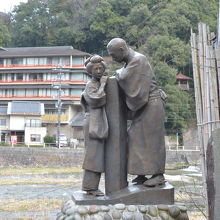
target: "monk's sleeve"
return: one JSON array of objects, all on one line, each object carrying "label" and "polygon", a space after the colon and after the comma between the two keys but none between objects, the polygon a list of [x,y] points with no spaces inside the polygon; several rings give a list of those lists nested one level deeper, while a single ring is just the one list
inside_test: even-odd
[{"label": "monk's sleeve", "polygon": [[128,108],[132,111],[136,111],[142,107],[148,102],[150,89],[153,76],[152,70],[145,56],[138,56],[134,58],[133,59],[121,72],[118,79],[120,87],[122,88],[124,92],[126,97],[126,101]]}]

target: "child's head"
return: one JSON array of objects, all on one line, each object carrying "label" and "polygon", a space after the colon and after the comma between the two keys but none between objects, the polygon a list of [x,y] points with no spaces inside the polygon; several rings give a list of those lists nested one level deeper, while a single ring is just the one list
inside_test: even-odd
[{"label": "child's head", "polygon": [[86,61],[85,64],[87,71],[88,74],[94,78],[99,79],[100,79],[105,71],[106,67],[106,63],[105,65],[103,58],[101,56],[97,55],[92,55],[94,56],[90,56]]}]

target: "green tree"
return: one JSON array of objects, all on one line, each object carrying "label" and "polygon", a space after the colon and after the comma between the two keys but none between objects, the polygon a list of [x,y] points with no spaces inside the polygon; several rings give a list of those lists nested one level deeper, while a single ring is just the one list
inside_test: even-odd
[{"label": "green tree", "polygon": [[2,19],[0,19],[0,46],[3,47],[8,47],[11,43],[11,39],[12,37],[10,32],[8,28]]},{"label": "green tree", "polygon": [[169,94],[166,106],[166,119],[165,124],[166,130],[168,134],[175,134],[176,132],[180,133],[194,120],[195,120],[195,109],[193,97],[191,94],[182,91],[179,87],[172,85],[166,85],[164,89],[167,94]]},{"label": "green tree", "polygon": [[48,30],[50,26],[50,17],[48,5],[46,0],[30,0],[25,4],[21,4],[15,8],[12,15],[13,35],[13,40],[15,45],[18,46],[43,46],[47,45],[48,34]]}]

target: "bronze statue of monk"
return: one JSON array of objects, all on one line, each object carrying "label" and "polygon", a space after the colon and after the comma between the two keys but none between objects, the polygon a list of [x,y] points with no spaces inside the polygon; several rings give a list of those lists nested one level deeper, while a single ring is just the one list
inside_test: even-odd
[{"label": "bronze statue of monk", "polygon": [[[124,40],[120,38],[114,38],[108,43],[107,48],[114,61],[121,63],[125,63],[121,69],[117,71],[116,76],[117,80],[125,95],[126,103],[129,113],[129,119],[131,123],[128,129],[128,173],[137,176],[132,182],[139,184],[143,184],[146,186],[154,186],[164,184],[165,180],[163,175],[165,170],[165,151],[164,128],[164,119],[165,115],[164,108],[164,101],[156,82],[155,77],[147,58],[143,55],[129,48]],[[151,178],[144,177],[151,174]]]}]

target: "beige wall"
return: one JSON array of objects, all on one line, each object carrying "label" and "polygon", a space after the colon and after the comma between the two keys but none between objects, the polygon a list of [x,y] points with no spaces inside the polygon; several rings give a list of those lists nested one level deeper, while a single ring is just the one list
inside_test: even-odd
[{"label": "beige wall", "polygon": [[[44,137],[45,137],[47,132],[45,127],[26,127],[25,130],[25,144],[28,145],[28,144],[32,145],[43,144],[44,142]],[[31,141],[31,135],[40,135],[40,140],[36,142],[37,141]]]},{"label": "beige wall", "polygon": [[23,116],[10,116],[9,129],[10,130],[16,130],[16,131],[20,130],[24,130],[25,122],[25,117]]}]

